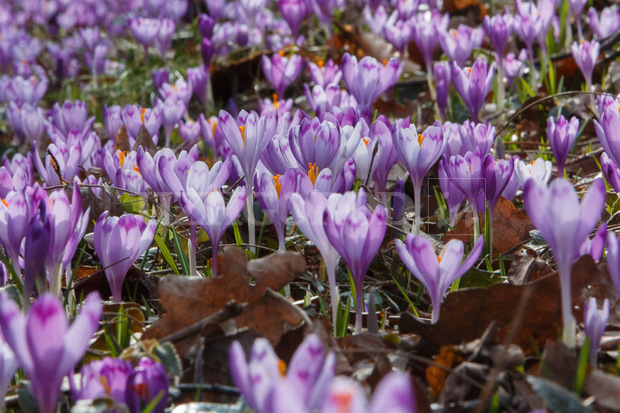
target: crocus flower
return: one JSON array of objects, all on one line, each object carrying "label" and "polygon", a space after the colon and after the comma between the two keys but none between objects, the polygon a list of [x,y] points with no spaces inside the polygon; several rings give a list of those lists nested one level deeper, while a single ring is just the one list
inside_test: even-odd
[{"label": "crocus flower", "polygon": [[512,158],[508,160],[503,159],[495,160],[492,155],[487,155],[483,162],[483,171],[482,175],[484,180],[484,195],[490,215],[490,220],[492,223],[493,213],[496,205],[499,198],[510,181],[514,170],[514,163]]},{"label": "crocus flower", "polygon": [[479,113],[492,85],[494,75],[495,63],[489,68],[487,63],[478,57],[471,68],[461,69],[454,61],[452,64],[452,77],[454,85],[457,91],[462,98],[476,123],[479,121]]},{"label": "crocus flower", "polygon": [[459,240],[451,240],[446,244],[439,255],[435,255],[435,250],[430,240],[422,236],[416,236],[408,234],[404,242],[396,240],[395,245],[401,259],[410,271],[421,281],[428,291],[432,305],[432,322],[436,323],[439,319],[441,303],[444,295],[454,281],[463,275],[475,262],[479,257],[484,245],[484,237],[480,236],[466,259],[462,261],[464,250],[463,242]]},{"label": "crocus flower", "polygon": [[199,23],[198,25],[200,33],[202,37],[211,38],[213,35],[216,21],[214,17],[204,13],[199,15]]},{"label": "crocus flower", "polygon": [[311,120],[303,119],[299,125],[291,129],[289,133],[289,141],[291,150],[298,162],[305,170],[305,166],[311,164],[315,165],[320,170],[329,166],[340,153],[341,145],[341,136],[340,129],[337,124],[327,121],[320,122],[319,118],[314,118]]},{"label": "crocus flower", "polygon": [[416,411],[416,402],[409,375],[405,373],[394,371],[385,376],[377,386],[369,404],[362,386],[356,380],[343,376],[337,376],[331,384],[320,413],[330,413],[334,412],[345,413],[361,413],[412,412]]},{"label": "crocus flower", "polygon": [[[580,41],[583,39],[581,22],[581,15],[585,6],[589,2],[586,0],[568,0],[569,8],[574,14],[576,21],[577,19],[578,34],[578,38]],[[568,16],[567,19],[568,21]]]},{"label": "crocus flower", "polygon": [[239,389],[246,403],[259,413],[291,410],[293,404],[288,404],[284,410],[273,404],[281,404],[288,393],[287,401],[290,401],[290,396],[295,396],[294,404],[304,408],[297,411],[313,411],[321,407],[335,372],[336,360],[334,353],[325,354],[321,340],[316,334],[309,334],[295,352],[284,376],[282,368],[283,363],[276,355],[269,341],[263,338],[256,339],[253,343],[249,362],[240,343],[236,341],[230,346],[229,359],[231,374],[234,382]]},{"label": "crocus flower", "polygon": [[547,137],[558,166],[558,176],[564,176],[564,166],[569,153],[572,148],[573,147],[579,131],[579,121],[576,117],[572,117],[569,123],[561,114],[557,121],[557,122],[550,116],[547,123]]},{"label": "crocus flower", "polygon": [[183,141],[185,148],[196,144],[201,136],[201,127],[199,123],[191,119],[187,119],[187,120],[179,124],[179,133]]},{"label": "crocus flower", "polygon": [[373,181],[375,189],[375,196],[381,199],[384,204],[387,198],[387,182],[391,170],[398,160],[398,154],[394,145],[390,122],[383,116],[379,116],[375,122],[370,126],[369,137],[377,142],[377,150],[374,156],[373,165],[376,165],[372,174]]},{"label": "crocus flower", "polygon": [[564,327],[564,342],[570,347],[574,347],[576,323],[572,313],[571,278],[573,260],[583,242],[589,235],[599,221],[605,202],[606,194],[604,181],[600,179],[595,180],[592,184],[590,189],[581,202],[570,182],[563,178],[559,178],[551,182],[549,187],[532,179],[528,180],[525,184],[523,197],[526,210],[532,222],[550,246],[559,270],[561,288],[562,312]]},{"label": "crocus flower", "polygon": [[528,163],[521,160],[516,160],[514,172],[519,180],[520,186],[524,186],[526,181],[531,178],[546,184],[551,177],[552,167],[552,161],[546,161],[542,158],[536,158],[535,160]]},{"label": "crocus flower", "polygon": [[603,152],[600,157],[601,167],[604,176],[606,180],[612,187],[616,193],[620,193],[620,170],[616,164],[610,159],[607,153]]},{"label": "crocus flower", "polygon": [[185,103],[181,100],[178,100],[171,96],[162,101],[158,99],[157,106],[161,108],[162,116],[162,123],[165,133],[165,147],[170,147],[170,140],[172,132],[185,113],[187,108]]},{"label": "crocus flower", "polygon": [[0,336],[0,407],[4,409],[4,399],[8,389],[19,366],[19,362],[5,339]]},{"label": "crocus flower", "polygon": [[595,131],[600,142],[608,156],[617,166],[620,165],[620,135],[617,134],[620,129],[620,105],[612,104],[606,108],[600,119],[600,121],[594,120]]},{"label": "crocus flower", "polygon": [[126,403],[130,413],[141,413],[146,406],[157,397],[160,397],[159,401],[150,412],[157,413],[163,413],[167,405],[168,387],[168,376],[162,364],[148,357],[142,357],[137,366],[129,375],[126,386],[125,397]]},{"label": "crocus flower", "polygon": [[371,32],[377,35],[381,35],[383,32],[383,28],[388,18],[388,14],[384,6],[380,5],[374,10],[369,7],[369,5],[366,5],[363,10],[363,15],[366,22]]},{"label": "crocus flower", "polygon": [[298,36],[301,23],[306,15],[307,11],[306,4],[306,0],[283,0],[278,3],[279,9],[284,19],[288,24],[292,32],[294,37]]},{"label": "crocus flower", "polygon": [[438,169],[438,178],[441,191],[447,206],[450,218],[449,225],[454,226],[457,213],[465,197],[464,193],[456,186],[450,177],[446,174],[445,167],[445,161],[441,159]]},{"label": "crocus flower", "polygon": [[286,220],[290,211],[289,200],[292,194],[298,192],[299,184],[298,174],[300,173],[291,167],[282,175],[271,176],[270,174],[257,172],[254,177],[254,184],[257,199],[264,211],[268,216],[275,227],[279,243],[279,251],[282,252],[286,250],[285,245],[285,228]]},{"label": "crocus flower", "polygon": [[167,82],[163,83],[158,90],[163,99],[171,98],[182,101],[187,107],[192,94],[192,85],[190,84],[182,78],[178,78],[173,85]]},{"label": "crocus flower", "polygon": [[[338,288],[336,282],[336,269],[339,258],[338,252],[327,237],[323,223],[323,217],[325,209],[327,205],[327,197],[318,191],[313,191],[304,197],[297,193],[290,196],[290,205],[291,213],[296,224],[308,239],[313,242],[320,252],[324,262],[330,289],[333,323],[333,328],[336,329],[336,320],[339,298]],[[361,197],[355,198],[351,197],[350,200],[358,202],[358,206],[361,206],[360,201],[366,201]]]},{"label": "crocus flower", "polygon": [[115,141],[120,128],[123,124],[123,121],[121,117],[121,107],[117,105],[110,106],[104,105],[103,112],[103,118],[107,134],[110,141]]},{"label": "crocus flower", "polygon": [[590,297],[586,302],[584,309],[584,326],[586,337],[590,340],[589,355],[589,363],[592,368],[596,368],[597,364],[597,355],[601,339],[606,328],[609,316],[609,299],[604,300],[602,309],[597,309],[597,301],[595,297]]},{"label": "crocus flower", "polygon": [[[363,280],[372,260],[380,248],[385,234],[388,215],[384,207],[379,204],[372,213],[365,205],[366,194],[361,188],[358,196],[351,191],[344,195],[334,194],[329,196],[324,215],[325,232],[329,240],[350,268],[355,285],[356,295],[356,332],[360,332],[362,325],[363,299]],[[355,206],[360,203],[363,206]]]},{"label": "crocus flower", "polygon": [[446,31],[449,23],[449,18],[448,14],[440,15],[438,11],[433,11],[428,19],[426,13],[420,14],[417,19],[413,27],[412,37],[418,48],[423,58],[426,67],[427,73],[431,73],[433,54],[438,41],[438,34],[441,30]]},{"label": "crocus flower", "polygon": [[601,12],[599,17],[595,8],[590,8],[588,11],[588,15],[591,27],[597,39],[602,39],[608,37],[617,32],[620,28],[620,12],[617,5],[612,5],[614,6],[604,8]]},{"label": "crocus flower", "polygon": [[487,36],[491,41],[491,43],[497,55],[503,58],[505,49],[512,34],[514,22],[512,14],[508,13],[502,14],[498,14],[491,16],[485,16],[483,20],[483,28]]},{"label": "crocus flower", "polygon": [[22,241],[27,234],[32,212],[30,205],[31,201],[27,194],[12,191],[8,193],[5,199],[0,202],[0,239],[6,255],[10,258],[13,268],[16,274],[20,274],[19,260],[20,246]]},{"label": "crocus flower", "polygon": [[342,73],[338,65],[331,60],[330,60],[325,63],[321,60],[316,63],[310,62],[308,63],[308,67],[310,75],[312,81],[324,88],[331,84],[339,85],[342,77]]},{"label": "crocus flower", "polygon": [[385,39],[389,42],[402,54],[410,41],[412,36],[412,32],[414,23],[409,20],[403,20],[399,18],[399,13],[395,10],[386,21],[383,28]]},{"label": "crocus flower", "polygon": [[163,119],[161,109],[157,106],[151,109],[147,108],[143,108],[136,105],[126,105],[121,111],[121,116],[126,127],[128,135],[130,139],[130,147],[133,147],[135,140],[142,125],[144,125],[149,134],[153,137],[153,142],[157,145],[157,134],[162,123]]},{"label": "crocus flower", "polygon": [[341,68],[346,86],[350,92],[355,98],[361,108],[369,110],[379,96],[393,86],[398,80],[403,69],[403,65],[396,58],[392,58],[384,64],[380,63],[374,58],[370,56],[366,56],[359,61],[354,56],[347,53],[342,57]]},{"label": "crocus flower", "polygon": [[249,244],[255,244],[255,227],[253,207],[253,178],[257,163],[274,135],[278,124],[279,115],[277,111],[271,111],[262,116],[260,116],[254,112],[249,114],[243,110],[239,115],[237,122],[227,111],[220,111],[219,116],[219,123],[221,130],[230,146],[233,152],[239,160],[245,177],[247,195],[246,197],[248,216]]},{"label": "crocus flower", "polygon": [[436,96],[437,104],[442,116],[446,117],[446,110],[448,102],[449,92],[449,88],[452,82],[451,70],[449,62],[445,61],[435,62],[433,66],[433,72],[436,82]]},{"label": "crocus flower", "polygon": [[620,254],[619,241],[617,235],[613,231],[609,231],[606,238],[607,254],[606,258],[607,260],[607,266],[609,273],[611,279],[616,290],[617,294],[620,294]]},{"label": "crocus flower", "polygon": [[582,244],[579,249],[578,254],[575,258],[575,260],[582,256],[587,254],[591,256],[595,262],[599,262],[602,256],[603,252],[605,248],[605,243],[607,232],[607,223],[603,222],[599,227],[592,239],[586,238]]},{"label": "crocus flower", "polygon": [[41,413],[52,413],[56,410],[63,378],[71,372],[87,350],[91,338],[97,330],[102,311],[102,304],[97,292],[89,294],[83,304],[80,313],[69,328],[64,307],[53,294],[48,293],[42,294],[32,305],[25,317],[16,303],[5,293],[0,294],[0,324],[4,338],[13,351],[21,367],[31,381],[31,387]]},{"label": "crocus flower", "polygon": [[263,72],[268,80],[274,87],[278,96],[284,97],[284,93],[287,87],[294,82],[301,72],[303,65],[303,58],[299,55],[293,55],[289,57],[286,57],[278,53],[274,53],[271,58],[264,55],[263,56],[261,61]]},{"label": "crocus flower", "polygon": [[156,42],[157,48],[164,59],[165,59],[166,53],[170,48],[172,43],[172,37],[175,31],[176,27],[174,20],[168,18],[164,18],[160,20],[160,24],[159,29],[156,35]]},{"label": "crocus flower", "polygon": [[402,126],[402,122],[397,122],[394,127],[393,142],[399,158],[404,164],[410,175],[414,187],[415,221],[413,231],[419,235],[421,219],[421,191],[423,180],[425,176],[433,165],[438,161],[442,154],[446,143],[444,139],[442,128],[437,126],[430,126],[421,134],[417,133],[415,125],[411,124],[407,127]]},{"label": "crocus flower", "polygon": [[588,90],[592,90],[592,77],[593,71],[599,56],[600,45],[597,41],[591,40],[593,41],[581,41],[580,43],[574,42],[571,47],[571,51],[574,59],[577,65],[583,74]]},{"label": "crocus flower", "polygon": [[98,219],[94,228],[94,247],[104,269],[115,302],[121,302],[123,281],[127,272],[140,255],[144,253],[150,245],[154,237],[157,224],[155,220],[150,220],[147,225],[143,217],[136,215],[124,214],[120,217],[110,217],[106,210]]},{"label": "crocus flower", "polygon": [[105,357],[101,360],[95,360],[81,367],[79,383],[75,384],[73,380],[70,380],[72,396],[75,400],[92,399],[107,396],[111,397],[116,403],[125,403],[125,393],[127,380],[133,368],[129,361],[118,358]]},{"label": "crocus flower", "polygon": [[25,238],[24,247],[24,297],[29,298],[30,293],[34,291],[37,284],[40,291],[46,290],[45,252],[49,252],[50,240],[50,221],[48,216],[45,202],[40,202],[38,207],[32,215],[31,220],[28,226],[28,231]]},{"label": "crocus flower", "polygon": [[464,66],[474,48],[479,48],[483,42],[484,32],[479,28],[474,28],[460,24],[457,29],[452,29],[439,34],[439,42],[445,54],[460,67]]}]

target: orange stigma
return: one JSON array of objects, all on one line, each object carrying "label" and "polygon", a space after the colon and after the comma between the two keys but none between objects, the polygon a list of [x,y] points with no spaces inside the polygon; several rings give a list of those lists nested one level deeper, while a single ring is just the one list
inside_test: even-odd
[{"label": "orange stigma", "polygon": [[125,160],[126,155],[123,151],[119,151],[118,158],[119,156],[119,164],[121,168],[123,167]]},{"label": "orange stigma", "polygon": [[388,60],[387,59],[383,59],[382,62],[384,66],[386,66],[388,62]]},{"label": "orange stigma", "polygon": [[319,173],[318,166],[317,168],[316,163],[309,163],[309,165],[308,176],[314,186],[318,175]]},{"label": "orange stigma", "polygon": [[363,139],[362,137],[362,141],[366,144],[364,145],[368,146],[369,140],[369,138],[368,137],[364,137]]},{"label": "orange stigma", "polygon": [[421,147],[425,137],[424,136],[423,134],[418,134],[418,142],[420,147]]},{"label": "orange stigma", "polygon": [[239,130],[241,134],[241,136],[243,140],[244,146],[245,144],[245,140],[246,136],[245,135],[245,131],[246,127],[244,126],[239,126]]},{"label": "orange stigma", "polygon": [[287,368],[286,364],[283,360],[279,360],[278,363],[278,368],[279,372],[283,378],[286,374]]},{"label": "orange stigma", "polygon": [[353,400],[353,396],[350,392],[346,392],[342,391],[344,392],[339,392],[332,395],[334,400],[336,409],[335,412],[340,413],[347,413],[351,412],[351,405]]},{"label": "orange stigma", "polygon": [[1,200],[4,205],[5,205],[8,209],[9,205],[6,199],[3,199]]},{"label": "orange stigma", "polygon": [[134,165],[133,168],[133,170],[137,172],[141,175],[141,173],[138,167]]},{"label": "orange stigma", "polygon": [[457,39],[457,31],[453,29],[451,30],[450,31],[450,32],[454,38],[455,39]]},{"label": "orange stigma", "polygon": [[213,136],[215,136],[217,125],[217,121],[215,120],[209,120],[207,121],[211,124]]},{"label": "orange stigma", "polygon": [[282,57],[284,57],[284,53],[285,54],[284,50],[281,50],[277,53]]},{"label": "orange stigma", "polygon": [[146,123],[145,122],[145,114],[146,110],[147,109],[143,108],[142,107],[140,116],[142,124]]},{"label": "orange stigma", "polygon": [[278,175],[273,176],[274,181],[274,185],[279,198],[280,197],[281,189],[281,183],[279,182],[280,174],[276,174]]},{"label": "orange stigma", "polygon": [[319,68],[323,68],[324,64],[324,62],[321,58],[321,60],[318,60],[317,65]]},{"label": "orange stigma", "polygon": [[278,96],[275,92],[272,96],[273,101],[273,105],[276,110],[279,109],[279,103]]}]

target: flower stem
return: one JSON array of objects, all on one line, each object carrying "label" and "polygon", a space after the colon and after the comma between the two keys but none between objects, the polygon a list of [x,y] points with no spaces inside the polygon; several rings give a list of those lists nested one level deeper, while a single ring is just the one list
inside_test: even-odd
[{"label": "flower stem", "polygon": [[190,275],[198,275],[197,271],[196,254],[197,227],[196,223],[190,220],[190,236],[188,240],[188,255],[190,268],[189,269]]},{"label": "flower stem", "polygon": [[415,180],[413,184],[414,186],[414,202],[415,208],[414,225],[412,230],[415,236],[420,235],[421,217],[421,183],[416,183]]},{"label": "flower stem", "polygon": [[574,348],[576,344],[575,340],[576,334],[576,321],[572,313],[571,277],[572,269],[572,262],[568,261],[566,264],[558,263],[558,268],[560,277],[561,297],[562,314],[563,324],[563,343],[569,348]]},{"label": "flower stem", "polygon": [[246,187],[247,193],[246,202],[248,225],[248,242],[250,246],[249,249],[254,254],[256,250],[254,246],[255,244],[255,221],[253,205],[253,199],[252,178],[248,178],[246,175]]},{"label": "flower stem", "polygon": [[363,321],[363,316],[362,318],[364,306],[363,297],[363,287],[362,283],[356,283],[356,298],[356,317],[355,334],[361,333]]}]

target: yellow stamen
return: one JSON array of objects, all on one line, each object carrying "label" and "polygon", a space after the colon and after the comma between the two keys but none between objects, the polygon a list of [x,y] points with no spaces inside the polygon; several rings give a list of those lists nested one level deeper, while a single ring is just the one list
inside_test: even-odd
[{"label": "yellow stamen", "polygon": [[369,140],[369,138],[365,137],[363,139],[362,137],[362,141],[366,144],[364,145],[368,146]]},{"label": "yellow stamen", "polygon": [[280,197],[281,187],[281,183],[279,182],[280,174],[276,174],[278,175],[273,176],[274,181],[274,185],[278,195],[278,197]]},{"label": "yellow stamen", "polygon": [[324,64],[324,61],[323,60],[319,60],[317,63],[317,65],[319,68],[323,68]]},{"label": "yellow stamen", "polygon": [[442,259],[443,258],[439,255],[437,255],[438,264],[439,263],[440,263]]},{"label": "yellow stamen", "polygon": [[173,84],[172,87],[175,92],[178,92],[178,88],[176,84]]},{"label": "yellow stamen", "polygon": [[139,173],[140,174],[141,174],[139,169],[138,167],[134,165],[133,168],[133,170]]},{"label": "yellow stamen", "polygon": [[106,377],[100,375],[99,378],[102,385],[107,395],[110,395],[111,388]]},{"label": "yellow stamen", "polygon": [[245,144],[245,128],[246,130],[245,126],[239,126],[239,131],[240,129],[241,136],[243,140],[244,146]]},{"label": "yellow stamen", "polygon": [[279,109],[279,103],[278,96],[275,92],[272,96],[273,101],[273,105],[276,110]]},{"label": "yellow stamen", "polygon": [[471,68],[467,68],[468,72],[468,74],[471,74],[471,70],[473,70]]},{"label": "yellow stamen", "polygon": [[1,202],[7,207],[9,207],[9,205],[6,199],[2,199]]},{"label": "yellow stamen", "polygon": [[533,160],[534,161],[530,161],[530,165],[534,165],[535,161]]},{"label": "yellow stamen", "polygon": [[278,368],[281,375],[283,378],[286,374],[287,368],[286,364],[283,360],[279,360],[278,364]]},{"label": "yellow stamen", "polygon": [[147,109],[143,108],[142,107],[140,116],[142,124],[146,123],[145,122],[145,114],[146,110]]},{"label": "yellow stamen", "polygon": [[423,134],[418,134],[418,142],[420,147],[421,147],[425,137],[424,136]]},{"label": "yellow stamen", "polygon": [[125,157],[126,155],[123,151],[119,151],[118,158],[119,156],[119,164],[122,169],[123,166],[125,161]]},{"label": "yellow stamen", "polygon": [[454,38],[455,39],[457,39],[457,31],[453,29],[451,30],[450,31],[450,32]]},{"label": "yellow stamen", "polygon": [[283,51],[285,50],[282,50],[277,53],[282,57],[284,57],[285,52]]},{"label": "yellow stamen", "polygon": [[388,62],[388,60],[387,59],[383,59],[382,63],[383,63],[384,66],[386,66]]},{"label": "yellow stamen", "polygon": [[309,163],[309,165],[308,176],[314,186],[318,175],[319,173],[318,166],[317,168],[316,163]]}]

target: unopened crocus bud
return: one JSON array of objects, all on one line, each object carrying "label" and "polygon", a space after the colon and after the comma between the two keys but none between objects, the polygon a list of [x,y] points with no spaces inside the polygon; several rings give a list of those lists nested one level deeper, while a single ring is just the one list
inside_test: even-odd
[{"label": "unopened crocus bud", "polygon": [[167,374],[162,364],[147,357],[142,357],[138,365],[130,375],[127,380],[125,395],[126,403],[130,413],[141,413],[146,406],[157,397],[159,397],[159,401],[151,411],[153,413],[163,413],[167,405],[168,387],[168,379]]},{"label": "unopened crocus bud", "polygon": [[579,132],[579,119],[573,116],[569,123],[564,116],[561,115],[556,122],[552,117],[549,117],[547,124],[547,137],[558,166],[558,176],[563,176],[564,166],[569,153],[573,146],[577,137],[577,133]]},{"label": "unopened crocus bud", "polygon": [[200,33],[203,38],[212,38],[214,30],[215,22],[214,18],[204,13],[199,16],[199,20],[198,25]]},{"label": "unopened crocus bud", "polygon": [[169,73],[167,69],[165,68],[159,68],[161,69],[157,69],[153,70],[152,78],[155,89],[159,90],[164,83],[168,83],[169,81]]},{"label": "unopened crocus bud", "polygon": [[76,385],[71,379],[71,389],[72,397],[76,400],[93,399],[105,396],[109,396],[117,403],[125,403],[125,395],[127,380],[133,368],[129,361],[118,358],[105,357],[101,360],[96,360],[81,367],[79,381]]},{"label": "unopened crocus bud", "polygon": [[301,23],[305,16],[307,11],[306,4],[306,0],[282,0],[278,2],[279,9],[283,17],[291,29],[294,38],[298,36]]},{"label": "unopened crocus bud", "polygon": [[209,67],[213,56],[214,54],[214,44],[212,40],[208,38],[203,38],[201,42],[201,56],[205,67]]},{"label": "unopened crocus bud", "polygon": [[586,336],[590,339],[589,358],[590,366],[595,369],[597,365],[597,355],[601,339],[606,328],[609,316],[609,299],[604,300],[602,309],[597,309],[597,299],[591,296],[586,302],[584,310],[584,327]]}]

